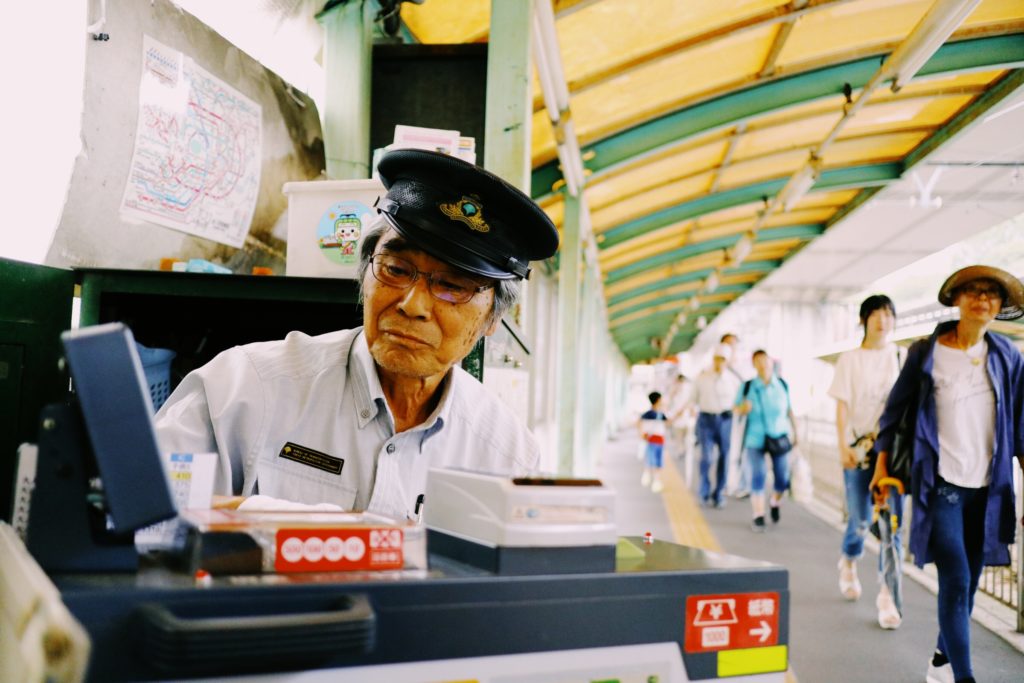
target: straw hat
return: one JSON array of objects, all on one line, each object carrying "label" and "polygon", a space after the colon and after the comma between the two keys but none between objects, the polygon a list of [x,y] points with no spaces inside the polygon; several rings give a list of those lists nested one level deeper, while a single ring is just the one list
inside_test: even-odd
[{"label": "straw hat", "polygon": [[961,269],[949,276],[940,289],[938,297],[939,302],[947,306],[953,306],[957,289],[970,282],[981,279],[987,279],[998,283],[1002,288],[1005,294],[1001,309],[996,318],[1002,320],[1013,320],[1024,316],[1024,284],[1008,272],[995,267],[980,265],[973,265]]}]

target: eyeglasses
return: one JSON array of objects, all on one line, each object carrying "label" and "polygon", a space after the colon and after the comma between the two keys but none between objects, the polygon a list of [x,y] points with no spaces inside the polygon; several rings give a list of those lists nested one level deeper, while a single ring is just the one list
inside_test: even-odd
[{"label": "eyeglasses", "polygon": [[371,258],[372,272],[375,278],[381,283],[401,289],[409,289],[421,276],[426,279],[431,295],[440,300],[451,303],[460,304],[468,302],[477,294],[493,287],[493,283],[483,284],[473,278],[450,271],[438,271],[428,272],[419,270],[411,263],[404,259],[386,254],[377,254]]},{"label": "eyeglasses", "polygon": [[993,285],[986,285],[974,282],[971,282],[961,287],[959,291],[973,298],[978,299],[984,294],[988,300],[998,299],[1002,301],[1003,293],[1000,287]]}]

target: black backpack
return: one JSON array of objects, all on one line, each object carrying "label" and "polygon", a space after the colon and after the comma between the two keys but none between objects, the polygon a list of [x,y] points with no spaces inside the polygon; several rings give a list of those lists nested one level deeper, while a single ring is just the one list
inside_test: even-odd
[{"label": "black backpack", "polygon": [[[754,379],[751,379],[744,382],[743,387],[742,396],[745,400],[751,388]],[[777,376],[780,382],[788,395],[789,390],[788,387],[788,383],[781,377]]]},{"label": "black backpack", "polygon": [[[742,388],[742,397],[745,401],[750,391],[754,380],[754,378],[744,381]],[[789,394],[788,383],[780,376],[776,375],[784,388],[788,397]],[[745,441],[748,425],[745,419],[744,421],[743,430],[743,434],[741,438],[741,445],[744,439]]]},{"label": "black backpack", "polygon": [[916,422],[920,402],[922,379],[919,361],[920,353],[916,353],[916,362],[912,369],[915,374],[914,392],[908,399],[903,412],[897,424],[892,447],[887,459],[887,469],[889,477],[897,479],[903,483],[905,491],[909,492],[911,488],[912,470]]}]

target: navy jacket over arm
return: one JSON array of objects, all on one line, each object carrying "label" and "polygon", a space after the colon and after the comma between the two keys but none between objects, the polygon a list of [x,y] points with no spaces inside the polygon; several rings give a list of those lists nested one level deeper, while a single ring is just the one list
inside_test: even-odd
[{"label": "navy jacket over arm", "polygon": [[[932,561],[928,547],[933,519],[931,503],[938,478],[938,430],[933,378],[934,350],[939,336],[956,325],[956,321],[939,324],[931,337],[912,344],[906,362],[890,394],[880,422],[876,450],[891,453],[896,429],[908,403],[916,397],[916,422],[914,435],[911,492],[914,505],[909,547],[918,567]],[[1013,543],[1016,527],[1013,486],[1013,457],[1024,455],[1024,359],[1008,338],[987,331],[985,338],[988,345],[987,370],[993,386],[996,404],[995,434],[985,521],[984,555],[986,565],[1007,565],[1010,561],[1008,545]]]}]

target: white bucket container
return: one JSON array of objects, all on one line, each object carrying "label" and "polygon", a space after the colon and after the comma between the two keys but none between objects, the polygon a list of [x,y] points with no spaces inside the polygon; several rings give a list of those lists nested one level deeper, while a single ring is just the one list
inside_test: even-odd
[{"label": "white bucket container", "polygon": [[379,215],[373,205],[386,192],[381,182],[375,179],[360,180],[288,182],[282,188],[288,199],[288,240],[286,270],[288,276],[356,278],[360,250],[363,236]]}]

